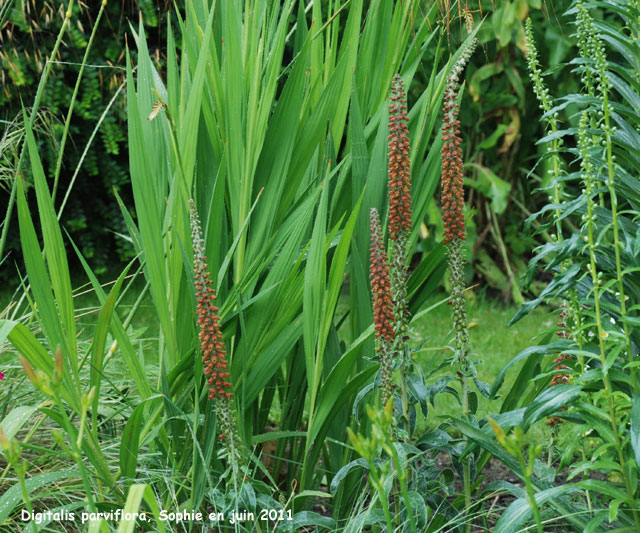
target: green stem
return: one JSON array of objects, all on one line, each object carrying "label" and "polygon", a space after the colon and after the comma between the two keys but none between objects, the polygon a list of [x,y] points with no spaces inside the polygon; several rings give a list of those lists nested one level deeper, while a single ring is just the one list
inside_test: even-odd
[{"label": "green stem", "polygon": [[[401,488],[401,491],[405,502],[405,506],[409,521],[411,529],[413,533],[417,533],[417,529],[413,515],[413,510],[410,502],[407,485],[404,479],[404,474],[398,477]],[[395,455],[397,461],[397,454],[393,454]]]},{"label": "green stem", "polygon": [[[471,498],[471,471],[470,456],[466,456],[463,461],[463,486],[465,506],[465,514],[469,515],[472,503]],[[462,398],[462,415],[464,420],[467,420],[469,413],[468,377],[463,373],[461,382]],[[470,533],[471,532],[472,522],[468,515],[465,524],[465,532]],[[465,448],[467,443],[468,438],[465,435]]]},{"label": "green stem", "polygon": [[74,185],[82,165],[97,133],[109,111],[119,96],[120,93],[126,85],[126,81],[123,81],[115,92],[102,114],[96,123],[90,136],[85,146],[65,193],[64,197],[58,210],[57,217],[60,222],[61,217]]},{"label": "green stem", "polygon": [[[553,140],[553,155],[552,159],[553,163],[554,183],[554,200],[557,205],[559,204],[561,199],[559,181],[558,182],[560,171],[558,153],[559,146],[557,138]],[[561,213],[559,209],[556,209],[555,214],[556,221],[555,222],[557,235],[556,236],[557,242],[561,242],[563,240],[562,227],[560,217]],[[557,125],[553,122],[551,125],[552,133],[557,133]]]},{"label": "green stem", "polygon": [[520,447],[518,450],[518,459],[524,478],[529,504],[532,509],[535,519],[538,533],[544,533],[539,508],[535,500],[535,493],[533,485],[531,481],[531,476],[529,471],[525,464]]},{"label": "green stem", "polygon": [[[33,508],[27,487],[23,467],[22,465],[16,465],[16,473],[18,474],[19,482],[21,490],[22,498],[29,513],[29,516],[31,516],[33,512]],[[36,523],[30,521],[31,526],[33,531],[39,531]]]},{"label": "green stem", "polygon": [[[592,192],[591,187],[591,181],[588,176],[586,180],[588,231],[588,245],[590,260],[590,268],[592,279],[596,321],[599,344],[599,352],[609,416],[613,433],[621,470],[629,500],[634,502],[634,494],[629,479],[616,421],[610,379],[606,370],[606,353],[600,308],[600,295],[598,275],[596,268],[595,255],[595,242],[593,233],[593,202],[591,196]],[[632,512],[638,531],[640,531],[640,518],[636,510],[632,508]]]},{"label": "green stem", "polygon": [[74,438],[73,438],[75,431],[62,402],[56,394],[54,398],[62,417],[63,425],[69,438],[69,442],[72,448],[74,458],[78,467],[83,483],[89,508],[91,512],[97,512],[88,475],[82,457],[82,450]]},{"label": "green stem", "polygon": [[[468,380],[470,373],[470,365],[468,360],[469,350],[469,335],[464,294],[464,260],[462,254],[463,241],[457,238],[448,243],[449,266],[451,283],[451,293],[452,321],[457,352],[458,372],[461,381],[462,415],[465,420],[469,417],[469,385]],[[472,504],[471,495],[471,476],[470,455],[463,460],[463,478],[465,513],[469,513]],[[470,518],[465,524],[465,533],[470,533],[472,526]],[[468,438],[465,434],[464,439],[465,446],[468,442]]]},{"label": "green stem", "polygon": [[[401,396],[402,404],[403,416],[405,420],[405,428],[407,432],[408,437],[411,438],[411,427],[409,414],[408,395],[408,388],[406,376],[406,371],[407,366],[404,362],[404,354],[403,356],[403,364],[401,370]],[[403,354],[404,352],[404,345],[403,348]]]},{"label": "green stem", "polygon": [[[603,91],[603,103],[605,128],[608,176],[607,185],[611,200],[611,207],[612,217],[616,272],[620,302],[620,311],[622,319],[622,324],[625,336],[629,363],[633,363],[633,356],[631,340],[626,319],[627,317],[626,298],[624,288],[620,249],[617,206],[617,198],[614,186],[614,164],[612,152],[612,146],[609,105],[608,104],[608,91]],[[632,365],[630,368],[633,388],[634,392],[638,392],[637,373],[636,367]]]},{"label": "green stem", "polygon": [[417,529],[413,515],[413,511],[409,497],[406,481],[406,473],[404,469],[394,445],[391,435],[387,436],[387,445],[391,454],[392,459],[396,469],[397,475],[401,490],[402,495],[405,502],[405,506],[412,532],[417,533]]},{"label": "green stem", "polygon": [[379,495],[385,518],[387,525],[388,532],[394,532],[393,522],[388,503],[384,492],[384,488],[383,484],[376,474],[375,465],[373,461],[369,461],[372,484],[373,484]]},{"label": "green stem", "polygon": [[54,176],[54,183],[52,191],[52,201],[55,202],[55,199],[60,175],[63,156],[73,111],[80,86],[84,70],[97,30],[100,21],[107,4],[106,0],[103,0],[97,17],[95,22],[87,45],[85,51],[69,106],[60,145],[58,149],[58,156]]}]

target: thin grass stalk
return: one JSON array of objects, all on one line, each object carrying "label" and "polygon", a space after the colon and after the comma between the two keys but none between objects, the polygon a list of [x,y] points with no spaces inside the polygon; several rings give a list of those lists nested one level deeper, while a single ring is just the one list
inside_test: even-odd
[{"label": "thin grass stalk", "polygon": [[1,4],[0,5],[0,26],[2,26],[7,18],[11,8],[15,0],[8,0]]},{"label": "thin grass stalk", "polygon": [[509,259],[509,253],[503,239],[498,218],[494,210],[487,204],[485,204],[487,217],[491,222],[489,226],[491,233],[494,238],[506,269],[512,296],[514,303],[521,306],[525,301],[518,284],[518,279],[511,266]]},{"label": "thin grass stalk", "polygon": [[87,155],[95,137],[103,122],[111,108],[116,101],[127,82],[123,81],[116,91],[98,120],[87,142],[68,186],[57,214],[57,217],[60,222],[62,214],[67,203],[81,167]]},{"label": "thin grass stalk", "polygon": [[[35,120],[44,88],[48,79],[51,67],[57,54],[65,31],[69,23],[73,8],[74,0],[69,0],[65,18],[59,32],[54,46],[46,64],[37,89],[29,120],[30,129],[34,127]],[[3,225],[2,233],[0,237],[0,258],[2,258],[3,254],[13,209],[15,202],[17,191],[17,180],[20,179],[20,172],[26,151],[26,140],[21,149],[20,154],[16,168],[16,174],[13,183]]]},{"label": "thin grass stalk", "polygon": [[65,146],[70,126],[70,123],[78,92],[80,87],[85,66],[87,62],[99,24],[107,4],[107,0],[102,0],[100,8],[92,29],[90,37],[85,50],[76,81],[69,106],[62,136],[58,150],[58,155],[54,175],[54,182],[52,190],[52,200],[54,203],[58,186]]},{"label": "thin grass stalk", "polygon": [[[587,202],[587,231],[589,259],[589,266],[592,282],[595,313],[600,359],[608,411],[621,471],[629,501],[634,502],[634,492],[629,479],[626,463],[616,420],[616,415],[610,378],[606,369],[606,358],[605,333],[602,323],[600,303],[600,285],[602,281],[601,273],[597,271],[596,260],[596,240],[594,236],[594,210],[593,195],[595,178],[594,173],[594,165],[591,159],[590,151],[591,147],[590,142],[587,138],[587,130],[589,122],[588,112],[583,112],[581,116],[578,137],[578,144],[582,160],[581,163],[583,180]],[[637,527],[640,532],[640,517],[636,509],[631,509]]]},{"label": "thin grass stalk", "polygon": [[538,533],[544,533],[544,530],[541,518],[540,509],[535,499],[535,492],[530,473],[523,456],[521,448],[520,450],[519,448],[517,456],[519,464],[523,474],[528,501],[533,513]]}]

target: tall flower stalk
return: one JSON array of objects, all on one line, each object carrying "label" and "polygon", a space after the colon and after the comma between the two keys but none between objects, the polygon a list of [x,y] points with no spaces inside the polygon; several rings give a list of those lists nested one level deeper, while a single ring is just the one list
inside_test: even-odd
[{"label": "tall flower stalk", "polygon": [[451,291],[452,318],[454,329],[458,360],[463,369],[466,369],[466,363],[469,347],[469,338],[464,297],[464,272],[463,243],[466,238],[464,214],[463,165],[457,101],[459,86],[459,77],[465,65],[475,48],[476,44],[475,38],[465,49],[448,76],[444,99],[442,137],[443,141],[441,181],[442,189],[441,199],[444,228],[444,241],[448,248]]},{"label": "tall flower stalk", "polygon": [[[609,193],[613,238],[617,287],[619,299],[621,319],[626,340],[626,347],[629,363],[633,363],[633,355],[630,332],[628,327],[626,299],[621,254],[621,245],[619,236],[618,209],[618,204],[615,186],[615,177],[616,165],[613,153],[613,135],[616,129],[611,125],[612,111],[609,102],[609,92],[611,88],[608,72],[608,65],[605,48],[600,38],[596,33],[593,21],[582,3],[577,4],[579,16],[579,33],[583,34],[588,43],[588,48],[591,53],[595,63],[595,71],[594,76],[601,101],[602,109],[602,119],[601,128],[604,135],[605,154],[603,158],[606,163],[606,179],[605,183]],[[638,392],[637,368],[632,364],[630,370],[634,392]]]},{"label": "tall flower stalk", "polygon": [[[452,322],[455,339],[456,356],[461,382],[462,414],[465,418],[469,416],[469,379],[471,371],[468,359],[469,349],[469,335],[464,294],[465,283],[464,278],[464,269],[463,244],[466,237],[464,214],[463,165],[457,101],[459,89],[459,78],[478,41],[472,39],[466,47],[452,69],[447,79],[443,107],[444,114],[442,132],[443,143],[441,180],[442,188],[442,212],[444,227],[444,241],[447,246],[450,276],[451,295],[450,299]],[[463,477],[465,508],[468,512],[471,507],[471,473],[470,456],[463,461]],[[471,531],[471,520],[465,524],[466,531]]]},{"label": "tall flower stalk", "polygon": [[200,221],[193,200],[190,200],[190,217],[194,258],[194,282],[196,293],[199,337],[201,345],[203,366],[209,390],[208,399],[213,401],[216,415],[221,431],[219,438],[224,443],[235,478],[237,479],[237,470],[241,457],[236,418],[233,405],[233,395],[225,348],[220,323],[219,309],[215,304],[217,298],[208,267]]},{"label": "tall flower stalk", "polygon": [[[587,132],[590,124],[588,112],[583,111],[580,121],[578,135],[578,147],[581,158],[582,177],[587,203],[586,225],[587,233],[587,246],[589,257],[589,271],[591,275],[600,363],[602,368],[606,368],[608,351],[605,342],[607,336],[603,327],[600,300],[603,289],[602,273],[597,270],[596,255],[596,249],[597,245],[595,221],[595,205],[593,199],[597,185],[595,173],[596,168],[592,156],[593,146]],[[611,380],[608,372],[603,372],[602,376],[610,423],[622,475],[629,500],[633,502],[635,490],[629,477],[623,447],[623,443],[618,428]],[[633,508],[633,515],[636,526],[640,531],[640,514]]]},{"label": "tall flower stalk", "polygon": [[[532,21],[529,17],[525,24],[525,35],[527,64],[536,97],[543,115],[543,123],[546,135],[558,133],[558,114],[551,112],[553,105],[553,100],[543,80],[533,33]],[[569,290],[568,300],[563,301],[559,315],[559,327],[558,336],[562,339],[573,338],[582,351],[581,315],[577,296],[575,290]],[[554,212],[554,223],[557,233],[551,237],[558,243],[564,240],[562,228],[560,203],[562,199],[562,193],[560,177],[561,171],[559,151],[562,146],[562,139],[556,136],[549,144],[552,166],[551,170],[552,178],[553,200],[556,205]],[[568,369],[564,361],[570,357],[566,354],[559,353],[554,361],[554,368],[557,372],[551,380],[550,386],[569,383],[569,374],[562,371]],[[551,466],[553,452],[558,436],[558,425],[564,421],[559,416],[549,416],[546,421],[551,431],[551,437],[548,449],[547,464]],[[592,95],[591,75],[588,75],[582,79],[587,82],[588,94]],[[584,373],[585,367],[584,358],[581,354],[579,358],[580,371]],[[570,263],[570,259],[560,264],[560,270],[565,272]],[[585,39],[579,39],[579,48],[584,53],[586,45]]]},{"label": "tall flower stalk", "polygon": [[409,355],[406,343],[408,339],[407,335],[409,316],[407,301],[408,253],[408,241],[412,225],[411,171],[409,133],[407,125],[408,120],[406,95],[401,76],[397,74],[392,79],[390,95],[388,153],[389,232],[391,247],[390,275],[395,337],[395,352],[401,356],[401,395],[403,415],[408,428],[409,414],[408,399],[407,374],[409,370]]},{"label": "tall flower stalk", "polygon": [[389,268],[385,251],[379,215],[377,209],[372,208],[370,212],[370,228],[371,236],[370,259],[370,276],[373,305],[376,351],[380,361],[381,387],[381,396],[382,406],[386,405],[393,393],[392,372],[395,333],[394,326],[393,304],[391,298]]},{"label": "tall flower stalk", "polygon": [[[532,21],[529,17],[525,24],[526,59],[530,77],[533,85],[534,92],[539,103],[539,107],[545,115],[544,123],[546,127],[547,133],[553,134],[558,132],[558,117],[557,113],[550,113],[553,106],[553,101],[548,89],[545,85],[543,80],[536,47],[533,35]],[[562,139],[557,137],[551,141],[552,176],[553,174],[553,199],[556,206],[560,204],[562,192],[561,192],[559,179],[560,175],[560,162],[558,151],[562,145]],[[558,242],[562,240],[563,236],[560,215],[560,208],[558,206],[554,211],[555,218],[556,236]]]},{"label": "tall flower stalk", "polygon": [[[551,113],[553,106],[553,100],[543,80],[533,33],[532,21],[529,17],[525,24],[525,35],[527,64],[534,91],[540,108],[544,115],[543,122],[547,135],[556,134],[548,148],[551,154],[552,167],[549,171],[552,177],[553,200],[556,206],[554,213],[554,224],[556,232],[552,237],[557,243],[561,243],[564,239],[562,227],[560,206],[563,194],[561,186],[561,165],[559,152],[563,145],[563,140],[558,136],[559,126],[557,113]],[[581,316],[577,297],[573,289],[569,294],[568,301],[564,302],[561,320],[567,325],[571,336],[582,350],[581,327]],[[560,269],[567,270],[568,261],[560,265]],[[580,362],[581,370],[584,371],[584,362],[581,357]],[[582,40],[579,40],[581,51],[583,47]]]}]

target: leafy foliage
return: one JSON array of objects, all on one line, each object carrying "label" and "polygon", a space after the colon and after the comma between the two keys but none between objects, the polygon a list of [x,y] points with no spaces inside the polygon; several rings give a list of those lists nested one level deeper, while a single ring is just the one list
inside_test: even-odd
[{"label": "leafy foliage", "polygon": [[[99,273],[122,262],[132,259],[133,246],[121,236],[127,232],[112,192],[114,188],[127,197],[129,178],[126,153],[126,106],[122,90],[114,102],[110,101],[125,81],[123,46],[129,19],[136,20],[139,12],[148,26],[158,28],[158,34],[152,42],[161,38],[166,29],[159,27],[159,18],[170,8],[170,3],[159,0],[129,1],[125,2],[107,2],[105,20],[101,21],[100,37],[93,44],[77,97],[69,132],[71,146],[66,150],[56,201],[59,205],[63,193],[72,188],[61,220]],[[16,148],[23,138],[22,107],[32,101],[47,58],[65,17],[66,2],[40,3],[33,0],[4,2],[1,15],[4,22],[0,31],[0,62],[2,73],[0,84],[0,137],[5,140],[0,145],[0,165],[6,188],[11,189],[18,157]],[[39,148],[46,175],[53,179],[67,109],[74,90],[75,77],[90,35],[99,5],[75,2],[69,26],[41,101],[42,119],[37,128],[46,135],[39,140]],[[17,232],[10,232],[5,252],[14,251],[12,260],[21,265]],[[16,279],[7,268],[1,275],[5,281]],[[23,171],[28,190],[34,179]],[[97,135],[91,145],[87,144],[99,123]],[[10,222],[13,227],[18,223],[15,215]],[[3,206],[8,205],[6,196],[2,201]],[[157,48],[157,60],[162,55]]]},{"label": "leafy foliage", "polygon": [[[557,464],[558,469],[569,466],[569,479],[583,479],[564,486],[571,492],[589,490],[589,500],[578,500],[577,507],[566,519],[579,529],[600,530],[606,520],[615,528],[639,528],[637,470],[634,444],[638,346],[637,311],[639,304],[638,254],[636,249],[638,209],[637,148],[638,115],[628,103],[638,100],[640,89],[636,68],[640,57],[638,17],[640,5],[632,3],[575,2],[565,17],[575,20],[579,55],[570,62],[572,72],[580,77],[581,91],[547,103],[548,90],[539,90],[545,121],[551,129],[539,142],[554,146],[543,157],[549,161],[562,160],[562,165],[556,166],[547,189],[551,202],[527,221],[537,221],[541,232],[555,227],[553,242],[540,248],[530,265],[529,281],[537,270],[552,271],[555,277],[539,298],[524,305],[514,321],[540,303],[560,296],[565,302],[558,332],[562,342],[529,348],[518,357],[527,359],[514,386],[505,398],[501,416],[510,422],[502,427],[520,426],[526,431],[532,423],[548,415],[555,415],[548,425],[559,419],[578,426],[570,430],[574,440],[556,457],[554,447],[549,450],[548,465]],[[535,507],[532,490],[527,498],[513,503],[497,525],[500,531],[510,530],[507,517]],[[535,503],[548,502],[547,491],[553,490],[538,481],[535,491]],[[569,125],[555,125],[564,110],[580,110],[568,116]],[[607,483],[589,479],[594,472],[607,475]],[[497,450],[489,448],[476,436],[476,442],[499,458]],[[571,464],[571,458],[581,451],[585,460]],[[533,66],[533,77],[541,84],[540,71]],[[509,466],[522,477],[524,467]],[[493,392],[500,388],[500,375]],[[500,426],[493,426],[500,439]]]},{"label": "leafy foliage", "polygon": [[[472,58],[466,74],[467,87],[460,101],[461,136],[466,140],[465,155],[465,181],[467,205],[473,216],[468,222],[467,256],[473,268],[468,269],[467,280],[475,278],[486,288],[518,303],[524,302],[518,283],[519,277],[526,269],[526,262],[537,243],[549,241],[548,231],[533,235],[522,232],[522,221],[546,203],[546,194],[536,193],[535,188],[549,184],[546,161],[536,167],[534,163],[546,147],[535,143],[542,135],[534,104],[535,98],[526,70],[524,22],[530,16],[540,34],[538,41],[541,57],[549,64],[554,85],[565,91],[571,90],[572,79],[558,68],[567,57],[573,45],[573,39],[562,23],[561,16],[570,1],[506,0],[489,4],[481,1],[441,2],[443,23],[448,30],[448,42],[455,43],[465,34],[465,18],[470,17],[483,22],[478,34],[479,50]],[[440,223],[435,216],[429,216],[432,224]],[[537,284],[531,289],[541,290]]]},{"label": "leafy foliage", "polygon": [[[2,333],[25,358],[25,370],[34,384],[56,407],[42,412],[64,431],[56,441],[75,458],[91,509],[104,504],[139,506],[148,496],[136,476],[146,471],[161,507],[184,506],[229,511],[241,504],[248,510],[288,508],[295,524],[332,523],[349,517],[360,480],[348,475],[332,497],[333,519],[318,517],[309,510],[320,490],[353,456],[345,431],[353,416],[352,405],[359,392],[375,380],[369,282],[366,275],[368,256],[367,211],[373,207],[385,212],[387,175],[388,89],[396,72],[409,87],[427,49],[435,45],[441,51],[431,64],[430,82],[408,107],[414,182],[411,231],[407,233],[408,257],[415,251],[419,225],[437,185],[439,149],[436,115],[448,67],[431,24],[435,9],[423,13],[418,2],[385,2],[368,8],[360,0],[341,7],[314,3],[309,13],[295,2],[208,3],[188,1],[184,18],[177,14],[183,44],[179,53],[171,24],[168,28],[166,72],[151,57],[143,22],[132,33],[138,56],[134,67],[127,50],[127,135],[135,219],[117,197],[153,303],[155,339],[143,341],[139,353],[116,304],[127,270],[107,296],[78,246],[70,239],[102,307],[87,360],[81,354],[64,242],[33,135],[29,134],[29,159],[36,172],[37,199],[45,254],[41,254],[35,225],[20,182],[18,186],[19,225],[28,277],[27,298],[2,323]],[[200,355],[189,208],[191,196],[202,225],[209,275],[220,303],[216,313],[227,355],[239,436],[249,455],[241,476],[229,478],[234,459],[219,453],[219,430]],[[443,254],[423,256],[408,284],[409,307],[415,308],[429,296],[441,279]],[[127,417],[117,460],[105,453],[100,411],[103,397],[115,397],[120,416]],[[116,386],[106,377],[116,364],[127,386]],[[347,316],[337,316],[340,294],[353,303]],[[43,328],[34,334],[22,322],[34,318]],[[157,474],[170,471],[184,480],[177,491],[172,478]],[[68,416],[82,421],[79,431],[65,422]],[[59,344],[61,364],[49,360]]]},{"label": "leafy foliage", "polygon": [[[544,6],[535,0],[503,1],[481,27],[471,25],[472,10],[443,1],[447,16],[438,22],[438,5],[413,1],[347,2],[188,2],[166,25],[166,65],[155,57],[144,29],[160,23],[150,0],[138,4],[146,19],[131,27],[131,49],[125,49],[127,134],[115,116],[103,113],[99,147],[114,156],[127,140],[133,211],[123,188],[115,195],[126,238],[136,256],[107,291],[100,283],[80,241],[64,231],[75,223],[58,219],[57,179],[43,142],[64,106],[22,114],[2,140],[6,168],[24,153],[30,173],[8,183],[16,200],[18,236],[24,260],[21,296],[2,311],[0,347],[17,351],[23,379],[32,383],[28,404],[10,407],[0,425],[0,446],[14,479],[0,497],[1,527],[23,527],[16,515],[21,501],[25,508],[145,510],[159,532],[220,525],[216,518],[164,524],[160,509],[267,512],[268,525],[260,518],[237,524],[236,530],[274,529],[470,531],[478,525],[501,533],[548,527],[580,531],[639,530],[640,390],[637,378],[640,298],[637,170],[640,166],[640,77],[640,3],[574,1],[562,20],[575,21],[577,54],[564,71],[541,72],[548,57],[534,48],[539,28],[524,16]],[[514,321],[542,303],[560,306],[558,326],[511,360],[488,385],[477,378],[465,309],[463,161],[478,174],[467,183],[482,200],[493,241],[503,258],[509,257],[500,221],[520,218],[509,211],[517,181],[497,173],[500,140],[515,159],[522,94],[517,76],[520,52],[473,69],[465,91],[485,105],[475,149],[458,129],[457,112],[473,108],[458,97],[458,76],[476,38],[499,51],[525,45],[533,89],[542,107],[539,167],[546,169],[538,189],[549,201],[526,220],[527,238],[543,240],[523,279],[525,288],[543,275],[551,281],[514,316]],[[456,211],[446,218],[452,274],[452,347],[413,347],[412,326],[443,277],[446,256],[438,235],[420,241],[421,223],[432,211],[442,167],[446,170],[444,204]],[[99,305],[89,311],[79,307],[72,286],[69,247],[82,265]],[[103,79],[89,68],[77,101],[78,116],[88,120],[101,95]],[[484,468],[500,461],[525,487],[502,480],[484,484]],[[456,8],[471,34],[450,56],[445,50],[454,37]],[[41,77],[45,99],[71,97],[64,85]],[[152,317],[146,331],[131,326],[147,293]],[[508,493],[510,500],[494,523],[487,499]],[[67,38],[70,48],[88,45],[81,26],[71,24]],[[130,310],[121,301],[138,278],[143,288]],[[483,97],[485,84],[505,81],[507,94]],[[119,162],[91,154],[85,164],[99,170]],[[428,417],[444,397],[453,407],[447,417]],[[480,419],[479,396],[502,407]],[[0,21],[17,16],[13,2],[0,8]],[[545,463],[536,431],[550,437]],[[568,94],[555,100],[545,79],[563,79],[552,90]],[[518,368],[510,391],[502,391],[506,374]],[[95,520],[90,531],[109,531],[106,520]],[[118,530],[133,531],[136,521],[124,518]],[[521,292],[511,271],[510,289],[515,299]],[[427,362],[413,357],[420,351],[435,353]],[[44,460],[52,471],[31,475]],[[369,257],[369,213],[374,237]],[[438,132],[441,106],[447,126]]]}]

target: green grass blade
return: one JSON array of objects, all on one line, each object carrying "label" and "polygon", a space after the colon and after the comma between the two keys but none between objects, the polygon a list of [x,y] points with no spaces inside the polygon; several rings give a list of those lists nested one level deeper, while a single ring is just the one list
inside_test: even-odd
[{"label": "green grass blade", "polygon": [[302,318],[300,317],[283,330],[273,343],[262,352],[247,374],[246,384],[243,388],[243,401],[244,405],[249,406],[258,398],[259,394],[280,368],[280,366],[286,357],[291,351],[299,338],[302,331]]},{"label": "green grass blade", "polygon": [[34,406],[27,406],[23,405],[15,407],[4,417],[0,423],[0,427],[8,439],[14,438],[17,433],[29,419],[38,408]]},{"label": "green grass blade", "polygon": [[54,298],[45,264],[22,185],[22,180],[18,180],[17,190],[17,203],[21,245],[27,274],[31,285],[31,289],[43,331],[52,352],[59,346],[65,346],[65,355],[68,354],[65,337],[56,307]]},{"label": "green grass blade", "polygon": [[262,190],[258,194],[241,227],[226,255],[222,264],[218,272],[217,281],[217,286],[220,287],[226,274],[228,266],[232,258],[234,252],[242,236],[244,235],[252,214],[262,194]]},{"label": "green grass blade", "polygon": [[77,375],[77,348],[75,315],[69,269],[62,235],[48,187],[32,130],[25,115],[25,130],[26,138],[34,180],[43,238],[45,255],[52,285],[66,338],[63,348],[67,349],[67,357],[72,369]]},{"label": "green grass blade", "polygon": [[304,281],[303,306],[303,335],[309,388],[312,392],[312,399],[318,385],[320,376],[316,373],[316,358],[321,358],[322,354],[317,352],[317,347],[321,316],[321,310],[326,280],[326,261],[325,242],[328,194],[329,184],[325,181],[321,195],[320,203],[317,212],[307,258]]},{"label": "green grass blade", "polygon": [[[66,479],[79,477],[79,473],[74,470],[59,470],[61,471],[48,472],[34,475],[25,481],[27,493],[30,494],[47,486],[61,481]],[[0,498],[0,525],[5,524],[5,522],[14,509],[22,502],[22,493],[20,484],[16,483],[5,491]]]},{"label": "green grass blade", "polygon": [[327,292],[325,301],[323,305],[322,328],[321,326],[318,353],[322,354],[324,350],[331,325],[335,314],[335,310],[344,280],[346,265],[353,233],[359,214],[365,191],[363,190],[345,226],[334,254],[331,263],[327,287]]},{"label": "green grass blade", "polygon": [[132,412],[124,428],[121,440],[119,460],[120,464],[121,476],[126,480],[133,480],[136,475],[137,464],[139,449],[141,428],[146,407],[144,403],[140,403]]},{"label": "green grass blade", "polygon": [[[138,356],[124,327],[116,312],[114,310],[111,321],[111,332],[113,336],[118,342],[119,347],[131,375],[142,398],[145,399],[152,395],[152,391],[148,381],[143,363]],[[74,242],[70,241],[91,283],[97,297],[101,305],[105,304],[107,296],[99,281]]]},{"label": "green grass blade", "polygon": [[100,392],[103,373],[104,351],[107,336],[119,293],[125,278],[133,262],[131,262],[120,275],[106,299],[99,314],[91,350],[90,389],[95,387],[95,397],[93,403],[92,414],[93,422],[92,427],[97,433],[98,423],[98,407],[100,400]]},{"label": "green grass blade", "polygon": [[158,120],[154,120],[151,125],[143,123],[143,113],[140,104],[147,104],[149,112],[152,105],[151,99],[149,66],[144,63],[139,64],[138,77],[138,91],[137,95],[129,57],[127,54],[127,81],[128,123],[131,179],[142,247],[144,251],[145,274],[150,284],[150,290],[162,329],[166,339],[171,357],[176,357],[177,351],[173,322],[167,297],[167,274],[165,261],[164,234],[164,192],[167,187],[167,168],[158,168],[158,159],[162,165],[167,163],[163,153],[156,153],[157,157],[149,158],[148,147],[151,143],[161,152],[163,144],[157,141],[164,138],[161,130],[154,134],[150,126],[157,125]]},{"label": "green grass blade", "polygon": [[123,517],[117,531],[119,533],[133,533],[136,527],[136,520],[133,518],[128,518],[125,516],[130,515],[135,516],[139,513],[141,504],[147,485],[141,484],[135,484],[130,487],[124,509],[123,510]]}]

